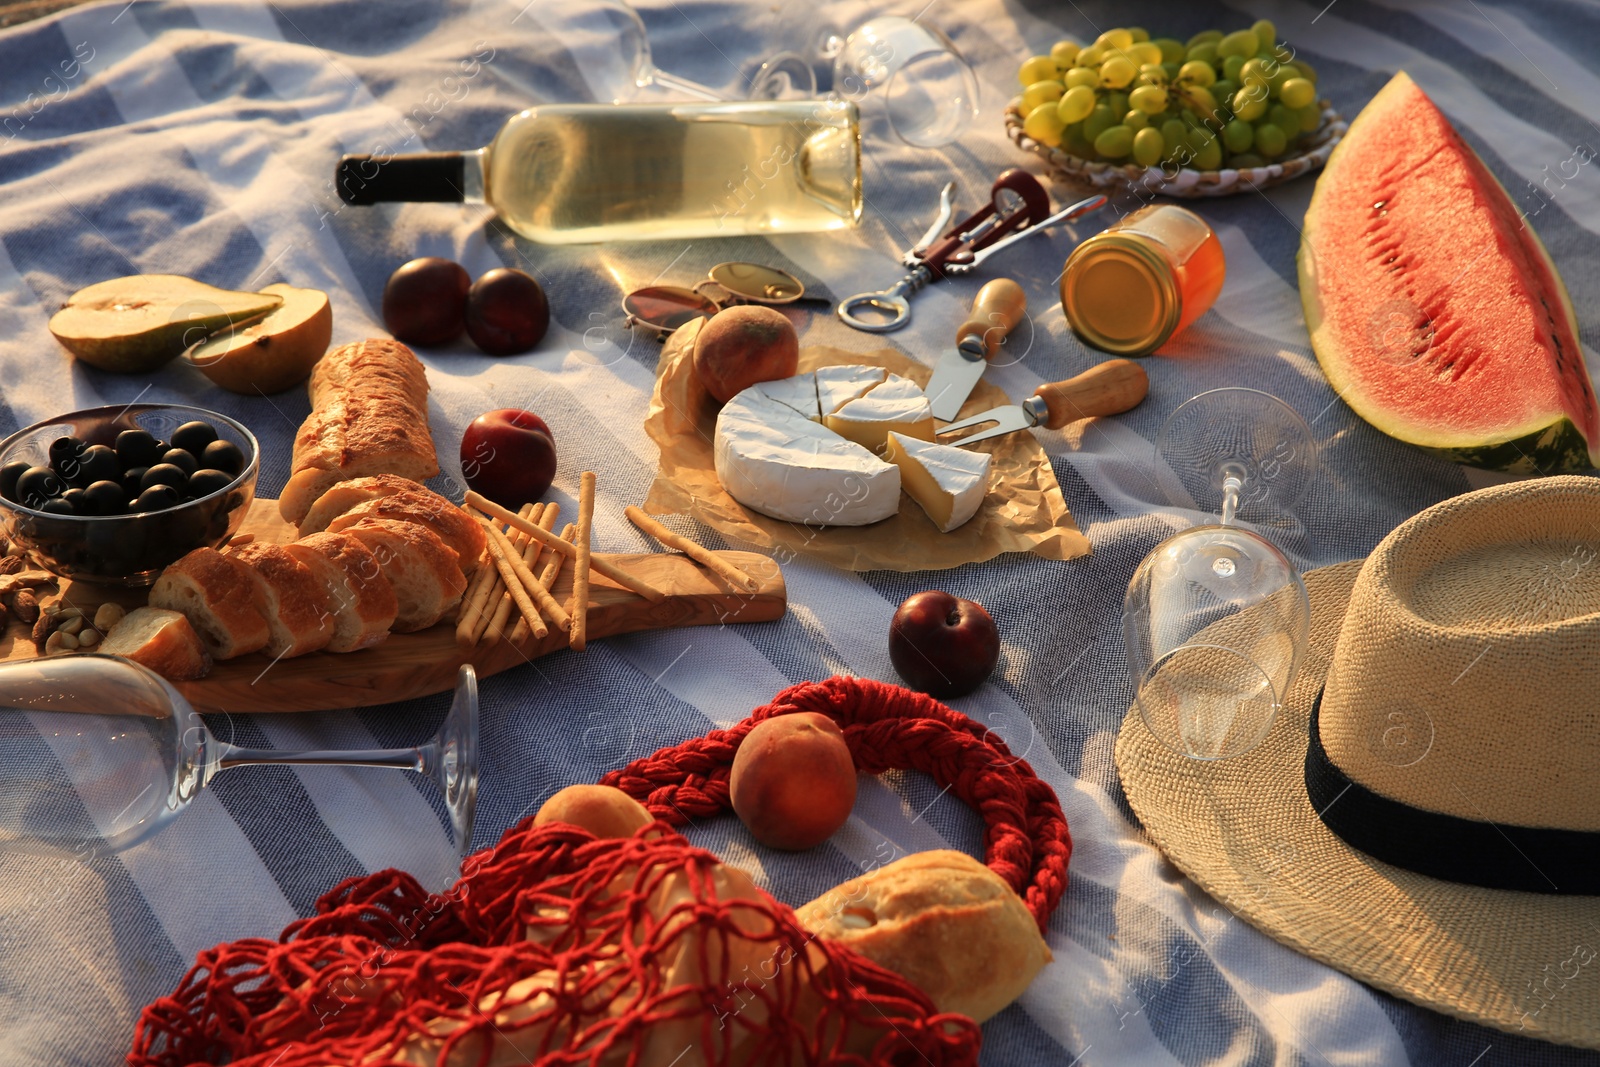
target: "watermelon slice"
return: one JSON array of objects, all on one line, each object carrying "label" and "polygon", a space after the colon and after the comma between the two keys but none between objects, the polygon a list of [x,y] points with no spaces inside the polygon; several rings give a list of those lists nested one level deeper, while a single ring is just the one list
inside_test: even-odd
[{"label": "watermelon slice", "polygon": [[1299,285],[1314,351],[1331,385],[1362,418],[1389,435],[1473,467],[1542,474],[1587,470],[1600,464],[1600,418],[1568,295],[1548,254],[1495,178],[1422,90],[1402,71],[1362,110],[1327,163],[1307,210],[1299,259]]}]

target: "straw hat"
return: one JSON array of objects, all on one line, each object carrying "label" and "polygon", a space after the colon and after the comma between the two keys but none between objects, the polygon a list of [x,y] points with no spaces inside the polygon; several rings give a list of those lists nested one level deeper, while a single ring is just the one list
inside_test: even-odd
[{"label": "straw hat", "polygon": [[1495,487],[1448,500],[1402,523],[1366,559],[1320,569],[1305,576],[1313,613],[1306,653],[1279,717],[1258,749],[1233,760],[1190,760],[1161,745],[1133,708],[1116,743],[1117,761],[1130,804],[1167,857],[1228,908],[1274,938],[1380,989],[1459,1018],[1549,1041],[1600,1049],[1600,480],[1567,475]]}]

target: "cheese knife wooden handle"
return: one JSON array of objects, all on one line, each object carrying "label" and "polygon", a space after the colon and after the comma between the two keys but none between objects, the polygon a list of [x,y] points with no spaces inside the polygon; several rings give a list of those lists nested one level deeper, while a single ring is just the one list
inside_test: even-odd
[{"label": "cheese knife wooden handle", "polygon": [[971,337],[979,338],[984,359],[991,359],[1006,337],[1020,321],[1026,311],[1026,295],[1020,286],[1010,279],[997,278],[984,285],[977,294],[968,317],[957,329],[956,340],[958,348]]},{"label": "cheese knife wooden handle", "polygon": [[1090,417],[1118,414],[1137,406],[1149,392],[1148,376],[1143,368],[1131,360],[1118,358],[1109,360],[1067,380],[1041,385],[1034,394],[1044,400],[1049,416],[1043,421],[1046,428],[1057,429],[1071,422]]}]

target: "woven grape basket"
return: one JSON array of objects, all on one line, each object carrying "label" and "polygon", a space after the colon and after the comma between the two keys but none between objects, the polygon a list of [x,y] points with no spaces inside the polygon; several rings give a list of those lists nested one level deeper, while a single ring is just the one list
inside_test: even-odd
[{"label": "woven grape basket", "polygon": [[1007,132],[1016,145],[1043,158],[1052,179],[1109,193],[1125,190],[1184,198],[1216,197],[1261,190],[1322,168],[1349,126],[1326,99],[1321,101],[1322,121],[1318,129],[1296,146],[1296,154],[1275,161],[1263,167],[1202,171],[1186,168],[1151,167],[1086,160],[1038,142],[1024,133],[1020,96],[1012,99],[1004,112]]}]

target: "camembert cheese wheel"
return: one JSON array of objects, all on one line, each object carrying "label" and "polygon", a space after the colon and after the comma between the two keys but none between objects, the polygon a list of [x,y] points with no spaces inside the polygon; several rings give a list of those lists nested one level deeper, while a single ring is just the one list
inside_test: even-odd
[{"label": "camembert cheese wheel", "polygon": [[890,431],[932,440],[934,424],[925,395],[910,381],[873,366],[832,366],[782,380],[759,383],[733,397],[719,413],[714,441],[714,459],[718,476],[728,493],[748,508],[774,518],[816,526],[868,525],[898,513],[903,478],[900,467],[873,454],[886,446]]}]

